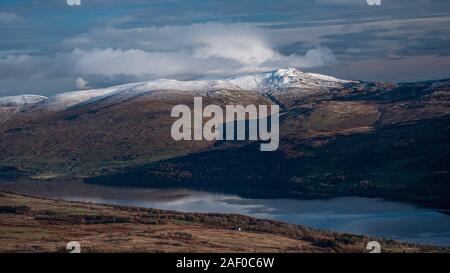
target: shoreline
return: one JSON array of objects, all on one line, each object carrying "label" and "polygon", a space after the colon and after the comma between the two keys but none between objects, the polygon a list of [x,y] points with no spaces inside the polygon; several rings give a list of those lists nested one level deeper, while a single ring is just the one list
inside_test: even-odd
[{"label": "shoreline", "polygon": [[[1,252],[47,252],[64,251],[64,240],[74,240],[88,243],[88,252],[171,252],[307,252],[366,252],[365,247],[368,241],[376,240],[380,242],[384,252],[449,252],[450,248],[399,242],[365,236],[326,231],[277,221],[257,218],[235,214],[203,213],[192,213],[114,205],[102,205],[84,202],[75,202],[21,195],[0,191],[1,222],[0,227],[3,232],[0,238]],[[11,246],[12,241],[19,248]],[[162,244],[169,244],[159,249]]]}]

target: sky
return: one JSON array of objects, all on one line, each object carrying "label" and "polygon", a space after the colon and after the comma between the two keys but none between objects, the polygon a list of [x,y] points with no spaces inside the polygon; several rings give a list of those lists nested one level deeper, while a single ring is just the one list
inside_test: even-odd
[{"label": "sky", "polygon": [[0,97],[23,94],[51,95],[65,91],[103,87],[132,82],[164,78],[183,80],[226,77],[270,71],[279,68],[294,67],[303,71],[321,73],[347,79],[370,81],[415,81],[450,78],[450,0],[381,0],[381,6],[369,6],[365,0],[149,0],[81,0],[81,5],[68,5],[66,0],[1,0],[0,5]]}]

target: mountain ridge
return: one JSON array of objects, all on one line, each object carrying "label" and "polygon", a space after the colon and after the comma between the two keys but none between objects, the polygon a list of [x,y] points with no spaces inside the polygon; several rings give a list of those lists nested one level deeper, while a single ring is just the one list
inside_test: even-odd
[{"label": "mountain ridge", "polygon": [[60,93],[47,98],[39,95],[26,95],[24,96],[34,97],[34,100],[23,100],[24,95],[6,97],[0,99],[0,106],[4,105],[9,101],[14,101],[17,103],[11,106],[34,109],[32,108],[60,111],[79,104],[89,102],[90,100],[101,99],[109,96],[120,95],[125,97],[134,96],[158,90],[164,90],[169,89],[196,92],[200,95],[204,95],[212,91],[224,89],[227,90],[244,90],[257,92],[263,94],[267,94],[281,89],[290,88],[312,89],[331,88],[338,88],[347,83],[357,82],[339,79],[334,77],[315,73],[305,73],[293,68],[287,68],[285,69],[279,69],[269,72],[221,79],[201,80],[181,81],[170,79],[160,79],[142,82],[131,83],[99,89],[79,90]]}]

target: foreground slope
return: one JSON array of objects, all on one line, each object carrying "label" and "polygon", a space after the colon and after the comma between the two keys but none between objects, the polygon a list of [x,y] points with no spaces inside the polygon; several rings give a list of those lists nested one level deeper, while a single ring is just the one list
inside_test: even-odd
[{"label": "foreground slope", "polygon": [[[323,231],[271,220],[258,219],[234,214],[219,214],[185,213],[152,209],[146,209],[54,200],[45,199],[0,192],[0,252],[66,252],[66,244],[70,241],[79,241],[83,252],[367,252],[366,247],[367,243],[374,239],[369,237]],[[383,252],[448,252],[449,248],[416,245],[388,240],[376,239],[381,244]]]}]

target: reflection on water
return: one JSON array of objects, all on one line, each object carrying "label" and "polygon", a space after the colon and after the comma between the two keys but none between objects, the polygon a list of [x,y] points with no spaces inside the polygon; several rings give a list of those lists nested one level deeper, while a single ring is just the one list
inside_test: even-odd
[{"label": "reflection on water", "polygon": [[80,182],[28,182],[12,183],[0,182],[0,189],[14,191],[34,195],[68,200],[125,205],[193,212],[237,213],[262,218],[269,218],[323,229],[382,237],[412,242],[450,246],[450,216],[436,210],[422,208],[409,204],[387,201],[380,199],[353,197],[337,198],[326,200],[261,199],[248,199],[237,196],[184,190],[164,190],[133,188],[118,188],[84,184]]}]

